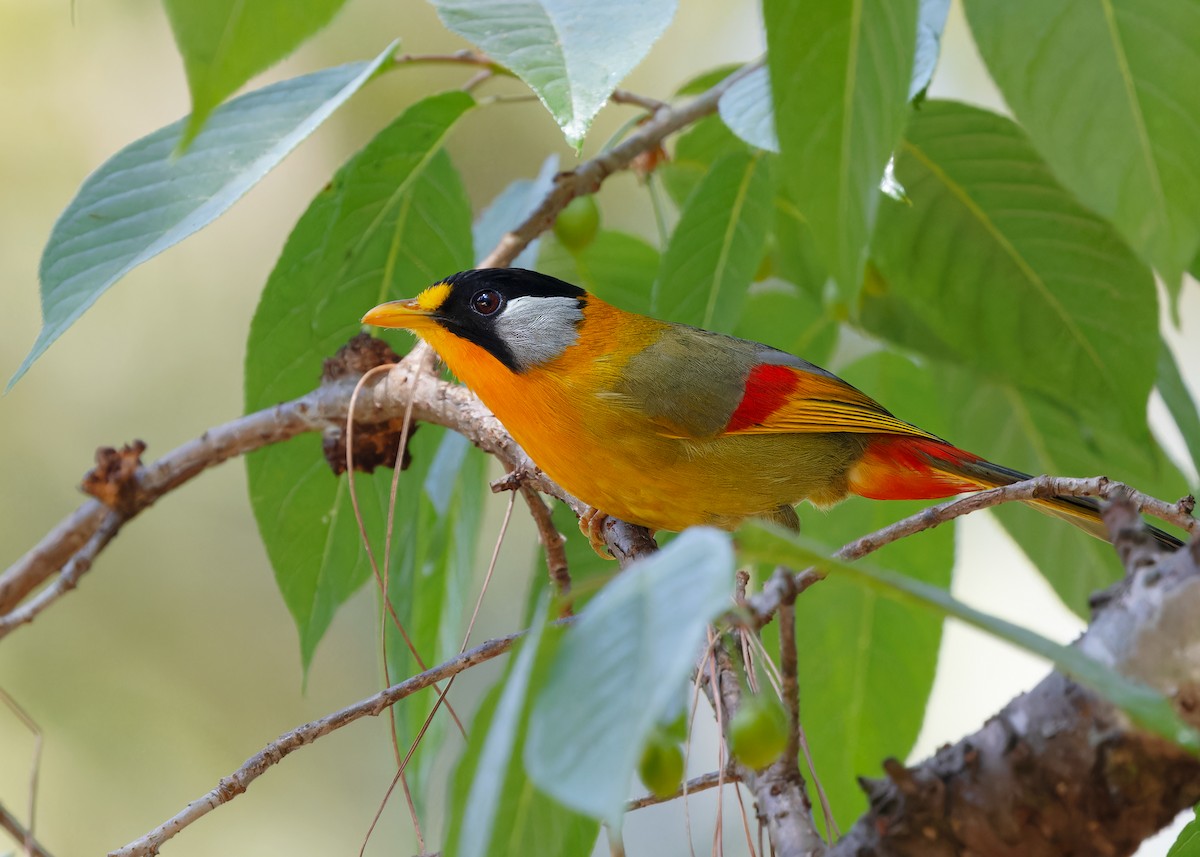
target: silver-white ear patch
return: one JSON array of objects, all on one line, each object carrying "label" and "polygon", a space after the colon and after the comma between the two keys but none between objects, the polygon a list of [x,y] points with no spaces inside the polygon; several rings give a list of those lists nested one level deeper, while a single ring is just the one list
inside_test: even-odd
[{"label": "silver-white ear patch", "polygon": [[578,324],[584,317],[577,298],[562,296],[521,296],[509,300],[495,322],[495,332],[503,342],[521,371],[552,361],[578,340]]}]

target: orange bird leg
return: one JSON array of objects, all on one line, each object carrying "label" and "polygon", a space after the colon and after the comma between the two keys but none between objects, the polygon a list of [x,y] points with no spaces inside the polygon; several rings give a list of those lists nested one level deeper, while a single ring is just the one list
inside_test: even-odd
[{"label": "orange bird leg", "polygon": [[872,440],[863,456],[850,471],[850,491],[863,497],[886,500],[915,500],[943,498],[967,491],[1004,484],[1004,481],[994,481],[968,475],[969,471],[987,463],[984,459],[945,443],[923,438],[898,435],[880,435]]}]

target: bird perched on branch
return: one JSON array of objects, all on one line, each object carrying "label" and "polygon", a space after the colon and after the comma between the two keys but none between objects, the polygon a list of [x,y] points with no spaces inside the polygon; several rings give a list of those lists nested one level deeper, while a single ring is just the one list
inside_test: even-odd
[{"label": "bird perched on branch", "polygon": [[[1027,480],[1028,475],[988,462],[898,418],[856,388],[812,363],[762,344],[626,312],[556,278],[519,268],[463,271],[429,287],[414,299],[387,302],[366,313],[364,324],[411,330],[430,344],[454,374],[481,398],[543,471],[597,511],[652,529],[677,531],[700,523],[730,529],[747,517],[760,517],[797,529],[794,504],[806,499],[823,508],[854,494],[875,499],[930,499]],[[1030,501],[1038,509],[1064,519],[1101,539],[1107,537],[1096,502],[1087,498],[1055,497]],[[583,524],[597,546],[602,516],[591,515]],[[1155,529],[1157,541],[1174,548],[1180,541]]]}]

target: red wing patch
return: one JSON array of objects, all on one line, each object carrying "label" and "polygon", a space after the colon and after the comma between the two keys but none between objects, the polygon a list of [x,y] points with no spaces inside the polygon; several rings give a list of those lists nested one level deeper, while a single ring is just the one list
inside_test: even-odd
[{"label": "red wing patch", "polygon": [[760,364],[752,368],[747,378],[744,395],[725,428],[725,433],[740,431],[753,426],[762,424],[786,402],[799,385],[799,378],[792,368],[780,365]]}]

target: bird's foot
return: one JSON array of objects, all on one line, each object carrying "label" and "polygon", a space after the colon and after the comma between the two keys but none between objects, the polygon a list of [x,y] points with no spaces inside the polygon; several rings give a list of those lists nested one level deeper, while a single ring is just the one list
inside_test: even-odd
[{"label": "bird's foot", "polygon": [[600,510],[590,506],[579,519],[579,526],[582,533],[588,538],[592,548],[600,556],[605,559],[614,559],[606,544],[605,535],[605,524],[610,520],[610,516]]}]

